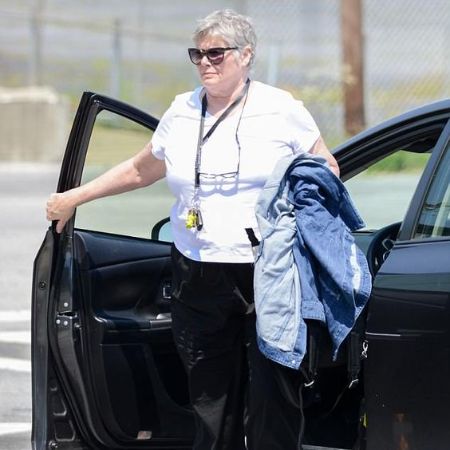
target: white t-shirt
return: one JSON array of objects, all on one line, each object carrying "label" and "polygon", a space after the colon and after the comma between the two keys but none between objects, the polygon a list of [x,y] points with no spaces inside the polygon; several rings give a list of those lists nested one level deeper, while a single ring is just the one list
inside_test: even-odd
[{"label": "white t-shirt", "polygon": [[[245,229],[249,227],[257,231],[257,224],[254,209],[260,192],[278,160],[283,156],[310,151],[320,134],[312,117],[300,101],[295,100],[289,92],[252,80],[239,125],[240,109],[236,110],[221,122],[206,143],[202,146],[200,172],[214,175],[235,172],[239,166],[238,175],[230,178],[200,176],[199,205],[203,221],[202,230],[186,228],[186,218],[193,201],[195,164],[201,112],[201,88],[177,96],[162,118],[152,138],[152,151],[155,157],[165,161],[167,170],[166,175],[169,187],[176,199],[170,215],[175,246],[184,256],[198,261],[244,263],[253,262],[253,253]],[[206,114],[204,125],[205,135],[218,118]],[[240,144],[240,153],[236,137],[236,133]]]}]

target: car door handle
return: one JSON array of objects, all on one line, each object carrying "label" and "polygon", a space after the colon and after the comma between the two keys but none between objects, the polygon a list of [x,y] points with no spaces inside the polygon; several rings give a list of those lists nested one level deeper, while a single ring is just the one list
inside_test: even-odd
[{"label": "car door handle", "polygon": [[171,313],[167,312],[169,313],[159,313],[154,319],[150,319],[150,328],[153,329],[159,329],[157,330],[166,329],[170,329],[172,324]]}]

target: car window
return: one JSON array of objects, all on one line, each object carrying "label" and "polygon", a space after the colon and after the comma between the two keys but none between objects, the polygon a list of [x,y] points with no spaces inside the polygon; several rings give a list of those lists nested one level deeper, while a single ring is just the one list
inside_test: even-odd
[{"label": "car window", "polygon": [[378,229],[395,222],[402,221],[429,157],[428,153],[421,154],[400,150],[379,161],[345,182],[347,188],[356,207],[366,224],[366,229]]},{"label": "car window", "polygon": [[[164,179],[149,187],[122,194],[96,200],[78,207],[75,220],[75,227],[83,229],[140,237],[150,238],[153,226],[162,219],[169,215],[170,208],[174,201]],[[148,129],[130,120],[108,111],[103,111],[98,114],[90,140],[81,182],[86,183],[118,163],[131,157],[145,146],[151,138],[152,132]]]},{"label": "car window", "polygon": [[448,144],[443,157],[440,162],[424,201],[418,221],[415,228],[413,238],[418,239],[437,238],[450,236],[450,144]]}]

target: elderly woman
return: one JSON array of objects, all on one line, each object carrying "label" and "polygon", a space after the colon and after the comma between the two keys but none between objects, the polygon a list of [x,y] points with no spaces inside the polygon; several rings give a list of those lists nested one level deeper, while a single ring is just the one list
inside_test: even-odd
[{"label": "elderly woman", "polygon": [[307,110],[287,92],[249,79],[249,72],[255,56],[256,37],[250,20],[230,10],[215,11],[200,22],[194,34],[194,47],[188,49],[190,59],[197,67],[201,84],[196,90],[177,96],[163,117],[149,144],[139,153],[93,181],[67,192],[52,195],[48,202],[48,220],[57,220],[57,231],[61,232],[77,206],[94,199],[146,186],[165,176],[176,199],[171,215],[174,240],[173,253],[173,292],[172,315],[174,340],[188,375],[191,402],[197,422],[194,449],[295,449],[300,426],[300,415],[283,397],[276,380],[272,364],[261,355],[256,346],[253,300],[253,253],[245,228],[257,229],[254,209],[258,195],[277,161],[283,156],[307,152],[324,155],[334,173],[339,173],[336,162],[323,143],[316,125]]}]

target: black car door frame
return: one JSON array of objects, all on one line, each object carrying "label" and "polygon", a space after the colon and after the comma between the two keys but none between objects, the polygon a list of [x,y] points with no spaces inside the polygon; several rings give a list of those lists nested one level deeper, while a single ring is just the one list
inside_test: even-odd
[{"label": "black car door frame", "polygon": [[[56,233],[55,222],[48,231],[35,261],[33,276],[32,337],[32,376],[33,418],[32,441],[35,449],[43,450],[47,449],[49,428],[47,417],[49,399],[48,391],[66,390],[65,396],[70,404],[70,408],[60,407],[61,417],[71,413],[66,409],[77,410],[76,402],[71,401],[75,395],[78,401],[85,401],[88,392],[67,392],[67,386],[77,389],[67,378],[67,370],[73,379],[82,379],[75,356],[74,343],[79,322],[72,296],[74,285],[72,262],[73,258],[73,245],[74,217],[71,218],[60,235]],[[63,192],[79,185],[90,139],[97,116],[103,109],[135,122],[151,130],[156,128],[158,120],[134,107],[121,102],[95,93],[85,92],[82,97],[72,127],[62,165],[57,192]],[[77,423],[83,436],[94,436],[105,425],[100,421],[95,421],[95,426],[86,429],[81,419]],[[109,433],[101,431],[102,439],[93,438],[107,447],[118,445],[114,440],[108,441],[104,438]],[[64,360],[65,370],[59,370],[55,374],[54,367],[62,365],[54,357],[59,354]],[[73,441],[70,448],[86,448],[81,439],[78,444]],[[159,444],[141,443],[137,448],[153,448]],[[89,412],[89,406],[85,406],[84,410]]]},{"label": "black car door frame", "polygon": [[143,126],[152,130],[156,129],[159,121],[153,117],[132,106],[114,99],[105,96],[90,92],[85,92],[81,99],[69,138],[65,155],[63,161],[57,191],[62,192],[77,186],[80,184],[82,173],[90,138],[97,115],[104,109],[129,119]]}]

